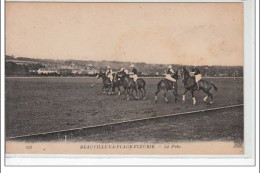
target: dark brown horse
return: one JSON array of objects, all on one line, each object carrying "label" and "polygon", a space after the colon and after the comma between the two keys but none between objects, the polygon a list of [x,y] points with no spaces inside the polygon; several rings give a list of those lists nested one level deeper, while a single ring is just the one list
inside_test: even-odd
[{"label": "dark brown horse", "polygon": [[167,96],[168,90],[172,90],[175,97],[175,103],[177,100],[178,94],[177,90],[178,88],[177,84],[178,76],[178,72],[176,72],[172,77],[177,81],[175,82],[171,81],[167,79],[162,79],[157,85],[157,91],[155,93],[155,101],[157,104],[157,95],[162,89],[164,92],[164,98],[167,104],[169,102]]},{"label": "dark brown horse", "polygon": [[112,76],[113,74],[112,88],[112,93],[116,92],[115,91],[115,88],[119,89],[118,90],[118,95],[121,95],[121,89],[120,88],[123,84],[121,80],[118,80],[117,73],[113,73]]},{"label": "dark brown horse", "polygon": [[[106,74],[100,71],[97,75],[97,78],[100,78],[101,76],[103,83],[102,91],[108,94],[113,94],[115,92],[115,88],[117,88],[119,92],[118,94],[119,96],[121,92],[120,88],[120,84],[119,82],[111,81],[110,80],[106,75]],[[112,93],[109,93],[109,92],[112,87]],[[113,79],[114,77],[115,73],[114,75],[113,73]]]},{"label": "dark brown horse", "polygon": [[208,97],[210,97],[210,104],[214,103],[213,102],[213,92],[215,92],[219,89],[212,83],[204,80],[200,80],[197,85],[195,81],[195,77],[190,75],[189,71],[185,68],[187,67],[183,67],[182,70],[183,81],[185,89],[184,93],[183,94],[183,102],[185,101],[185,97],[187,92],[190,91],[192,96],[193,101],[193,105],[197,104],[196,103],[196,100],[194,95],[194,91],[197,90],[201,90],[205,93],[208,95],[202,99],[206,102]]},{"label": "dark brown horse", "polygon": [[144,101],[146,98],[146,88],[145,90],[146,83],[142,78],[138,78],[136,82],[134,82],[133,78],[132,78],[127,74],[124,72],[118,72],[115,77],[115,79],[122,82],[122,85],[125,90],[127,99],[128,101],[130,98],[130,96],[133,96],[133,91],[137,92],[136,93],[136,98],[139,99],[140,94],[141,96],[141,97]]}]

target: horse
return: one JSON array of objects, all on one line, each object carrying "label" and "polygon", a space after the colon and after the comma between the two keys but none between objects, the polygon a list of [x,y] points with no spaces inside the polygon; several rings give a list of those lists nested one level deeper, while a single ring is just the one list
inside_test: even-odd
[{"label": "horse", "polygon": [[177,81],[175,82],[171,81],[167,79],[164,79],[160,80],[158,84],[157,85],[157,91],[155,93],[155,103],[157,103],[157,94],[162,90],[164,90],[164,98],[167,104],[169,102],[167,96],[168,90],[172,90],[175,97],[175,103],[177,100],[178,95],[177,88],[178,88],[177,84],[178,76],[178,72],[176,72],[173,76],[173,78]]},{"label": "horse", "polygon": [[[106,76],[106,74],[100,71],[97,75],[97,78],[100,78],[101,76],[103,83],[102,91],[103,93],[107,93],[107,95],[110,89],[111,89],[112,85],[109,78]],[[106,89],[106,92],[105,91]]]},{"label": "horse", "polygon": [[124,85],[123,84],[121,80],[118,80],[117,73],[113,73],[112,76],[113,74],[113,78],[112,85],[113,83],[112,88],[112,93],[116,92],[115,91],[115,88],[119,89],[118,90],[118,95],[121,95],[121,91],[120,86]]},{"label": "horse", "polygon": [[120,80],[122,83],[123,88],[125,89],[127,100],[130,100],[130,96],[133,96],[133,91],[134,89],[136,93],[136,97],[138,100],[141,93],[142,95],[142,99],[145,100],[146,98],[146,88],[145,90],[146,83],[142,78],[138,78],[135,84],[134,80],[129,75],[124,72],[119,72],[117,73],[115,78],[116,80]]},{"label": "horse", "polygon": [[183,94],[183,102],[185,102],[185,97],[187,92],[190,91],[192,96],[193,104],[194,105],[196,104],[196,100],[194,95],[194,91],[197,90],[201,90],[205,93],[207,94],[203,99],[204,102],[207,102],[207,100],[210,96],[210,102],[208,103],[212,104],[213,102],[213,91],[217,92],[218,88],[211,82],[206,81],[201,79],[198,83],[198,86],[197,83],[195,81],[195,77],[190,75],[189,71],[187,70],[185,66],[182,68],[183,76],[182,74],[183,79],[183,83],[184,83],[185,90]]}]

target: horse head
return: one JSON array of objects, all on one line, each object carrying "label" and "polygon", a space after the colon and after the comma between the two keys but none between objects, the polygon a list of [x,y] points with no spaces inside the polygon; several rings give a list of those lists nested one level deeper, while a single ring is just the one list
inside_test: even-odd
[{"label": "horse head", "polygon": [[106,74],[100,70],[100,71],[97,75],[96,77],[99,78],[101,77],[102,79],[106,78]]},{"label": "horse head", "polygon": [[124,77],[125,75],[126,77],[126,73],[121,71],[117,73],[117,76],[120,78]]}]

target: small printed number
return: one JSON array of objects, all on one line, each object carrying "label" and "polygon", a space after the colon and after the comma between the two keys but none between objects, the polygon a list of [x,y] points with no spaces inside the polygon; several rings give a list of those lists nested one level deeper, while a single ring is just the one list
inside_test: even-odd
[{"label": "small printed number", "polygon": [[26,146],[26,149],[32,149],[32,146]]}]

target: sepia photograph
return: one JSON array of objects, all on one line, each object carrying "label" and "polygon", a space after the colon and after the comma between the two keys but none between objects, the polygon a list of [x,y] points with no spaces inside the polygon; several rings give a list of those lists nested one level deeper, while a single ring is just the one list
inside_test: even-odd
[{"label": "sepia photograph", "polygon": [[245,152],[245,121],[244,104],[245,100],[244,75],[244,6],[242,2],[227,3],[130,3],[60,2],[5,2],[5,142],[6,154],[11,156],[17,154],[52,154],[153,155],[183,156],[187,155],[214,156],[243,156]]}]

